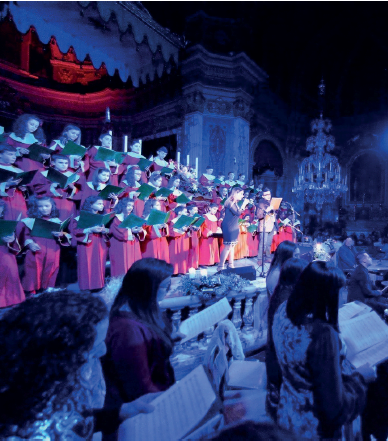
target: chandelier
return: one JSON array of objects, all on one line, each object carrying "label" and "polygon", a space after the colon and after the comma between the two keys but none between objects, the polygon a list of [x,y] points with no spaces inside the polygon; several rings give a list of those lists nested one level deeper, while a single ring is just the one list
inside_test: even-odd
[{"label": "chandelier", "polygon": [[312,121],[311,128],[313,135],[307,139],[306,146],[311,155],[303,160],[298,168],[298,174],[294,180],[294,186],[291,191],[296,194],[298,198],[304,198],[305,201],[312,204],[316,204],[318,210],[321,210],[324,203],[331,203],[343,194],[347,189],[347,177],[341,179],[341,168],[336,157],[327,153],[334,149],[335,145],[335,140],[333,136],[329,134],[332,127],[331,123],[329,119],[324,119],[321,112],[320,118]]}]

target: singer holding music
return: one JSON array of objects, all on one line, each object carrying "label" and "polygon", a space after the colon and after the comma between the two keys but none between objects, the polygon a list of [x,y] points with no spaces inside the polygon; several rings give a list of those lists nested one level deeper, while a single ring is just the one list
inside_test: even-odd
[{"label": "singer holding music", "polygon": [[[249,202],[248,198],[243,200],[244,194],[244,190],[240,187],[234,187],[229,197],[224,203],[225,215],[221,227],[223,234],[223,240],[224,248],[221,253],[219,266],[217,270],[221,270],[225,269],[225,263],[229,255],[229,267],[234,269],[234,248],[238,241],[239,233],[239,226],[238,221],[242,213]],[[241,206],[237,204],[243,199]]]}]

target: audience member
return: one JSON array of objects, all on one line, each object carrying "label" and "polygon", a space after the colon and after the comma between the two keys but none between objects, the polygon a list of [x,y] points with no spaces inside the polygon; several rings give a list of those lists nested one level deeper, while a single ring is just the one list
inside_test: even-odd
[{"label": "audience member", "polygon": [[351,237],[347,237],[342,245],[339,249],[337,253],[337,264],[340,269],[345,270],[356,268],[357,265],[356,260],[356,252],[354,246],[354,241]]}]

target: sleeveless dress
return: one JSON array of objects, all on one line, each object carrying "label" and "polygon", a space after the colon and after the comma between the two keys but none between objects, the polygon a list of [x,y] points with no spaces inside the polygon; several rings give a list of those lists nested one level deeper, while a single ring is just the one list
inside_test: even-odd
[{"label": "sleeveless dress", "polygon": [[238,207],[236,203],[234,203],[230,206],[225,208],[225,216],[223,221],[221,227],[223,234],[223,245],[233,245],[237,244],[239,235],[239,229],[238,220],[242,212],[242,210]]}]

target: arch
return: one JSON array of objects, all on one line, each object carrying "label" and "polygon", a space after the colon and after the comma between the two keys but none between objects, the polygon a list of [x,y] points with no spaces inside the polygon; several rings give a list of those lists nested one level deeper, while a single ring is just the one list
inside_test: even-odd
[{"label": "arch", "polygon": [[[348,189],[346,195],[346,203],[356,203],[365,202],[371,204],[386,203],[386,185],[387,163],[388,157],[386,153],[372,149],[364,149],[357,152],[351,157],[346,166],[346,174],[348,181]],[[369,160],[361,157],[366,155],[369,156]],[[359,194],[365,194],[364,198]]]},{"label": "arch", "polygon": [[268,134],[260,134],[255,136],[252,140],[250,144],[249,159],[249,175],[252,180],[253,176],[253,168],[255,163],[254,158],[256,149],[262,141],[267,141],[273,144],[277,149],[280,153],[283,165],[283,172],[282,176],[287,175],[288,170],[288,166],[285,153],[279,142],[279,140],[273,136]]}]

